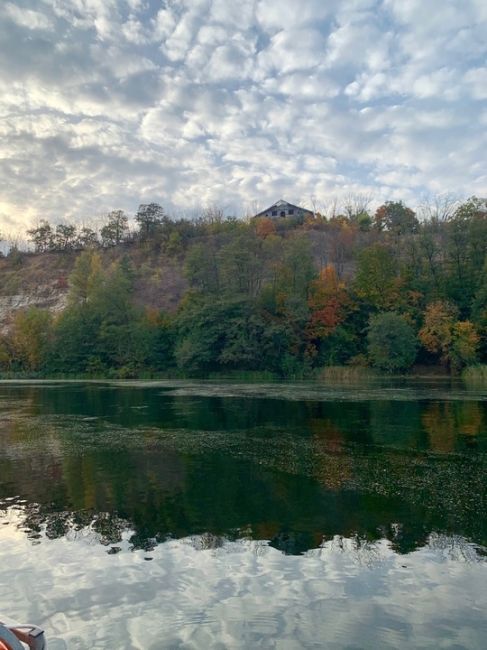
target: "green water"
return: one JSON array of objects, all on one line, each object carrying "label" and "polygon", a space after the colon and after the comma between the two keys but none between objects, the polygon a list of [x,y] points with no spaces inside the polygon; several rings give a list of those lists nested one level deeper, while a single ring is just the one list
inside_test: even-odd
[{"label": "green water", "polygon": [[446,380],[385,382],[378,380],[362,385],[337,385],[304,382],[260,384],[201,382],[79,382],[0,383],[0,585],[0,614],[44,625],[53,648],[439,648],[484,648],[486,635],[487,579],[485,552],[487,545],[487,394]]}]

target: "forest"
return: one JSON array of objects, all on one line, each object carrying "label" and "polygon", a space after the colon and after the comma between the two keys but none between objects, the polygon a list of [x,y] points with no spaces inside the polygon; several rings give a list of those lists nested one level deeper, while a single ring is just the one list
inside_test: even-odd
[{"label": "forest", "polygon": [[[26,252],[12,246],[4,262],[20,272],[29,258],[55,255],[72,260],[72,270],[65,280],[66,306],[59,314],[36,306],[17,311],[0,337],[0,369],[4,375],[117,377],[186,376],[245,373],[261,376],[290,378],[319,376],[327,367],[372,368],[389,373],[415,372],[419,368],[440,368],[453,375],[472,367],[484,373],[487,353],[487,200],[473,197],[462,203],[435,202],[418,215],[401,201],[388,201],[372,212],[363,201],[351,201],[342,209],[326,215],[316,211],[308,218],[233,218],[213,209],[197,219],[170,218],[159,204],[141,204],[133,221],[120,209],[109,213],[100,229],[43,221],[27,232],[32,248]],[[141,258],[149,260],[154,274],[163,260],[171,260],[180,274],[183,288],[173,308],[160,309],[141,300],[138,285]]]}]

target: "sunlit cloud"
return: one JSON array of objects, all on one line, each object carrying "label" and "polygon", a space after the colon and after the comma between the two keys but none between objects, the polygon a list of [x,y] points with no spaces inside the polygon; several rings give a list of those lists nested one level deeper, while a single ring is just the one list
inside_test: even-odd
[{"label": "sunlit cloud", "polygon": [[483,0],[448,0],[442,4],[440,21],[437,3],[366,0],[321,1],[245,0],[237,4],[216,0],[184,0],[162,3],[139,0],[21,0],[4,3],[0,15],[1,81],[0,112],[0,181],[2,205],[0,227],[22,226],[39,218],[84,220],[118,207],[133,213],[139,202],[158,201],[173,213],[210,202],[223,205],[228,213],[243,214],[248,205],[271,203],[282,195],[290,201],[308,203],[315,196],[322,202],[355,190],[385,199],[401,197],[413,203],[426,193],[454,192],[462,196],[487,194],[482,166],[487,138],[485,127],[487,12]]}]

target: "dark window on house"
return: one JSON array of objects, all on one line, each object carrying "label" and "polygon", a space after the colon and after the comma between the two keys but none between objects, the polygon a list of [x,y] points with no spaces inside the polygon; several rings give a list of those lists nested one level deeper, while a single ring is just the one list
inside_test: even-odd
[{"label": "dark window on house", "polygon": [[277,216],[277,210],[273,211],[272,212],[272,216]]},{"label": "dark window on house", "polygon": [[286,216],[285,211],[281,211],[280,216],[280,217],[284,217]]},{"label": "dark window on house", "polygon": [[293,215],[294,213],[294,209],[289,209],[288,213],[289,215]]}]

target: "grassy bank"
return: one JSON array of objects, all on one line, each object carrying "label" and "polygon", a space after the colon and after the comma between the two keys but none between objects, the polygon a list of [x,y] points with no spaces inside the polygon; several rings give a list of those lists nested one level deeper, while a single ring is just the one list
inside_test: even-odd
[{"label": "grassy bank", "polygon": [[477,364],[479,365],[472,366],[465,369],[461,377],[469,384],[483,384],[487,386],[487,364]]},{"label": "grassy bank", "polygon": [[[443,366],[415,366],[408,372],[400,374],[385,373],[371,367],[355,366],[327,366],[300,374],[291,374],[283,376],[267,371],[255,371],[237,370],[191,373],[172,369],[162,372],[151,372],[146,370],[127,372],[127,368],[115,369],[99,373],[61,373],[57,374],[37,372],[0,372],[0,380],[133,380],[194,380],[260,382],[312,380],[331,382],[363,382],[374,379],[390,379],[394,378],[427,379],[435,378],[444,379],[455,378],[447,372]],[[479,365],[466,368],[461,377],[468,383],[487,383],[487,365]]]}]

